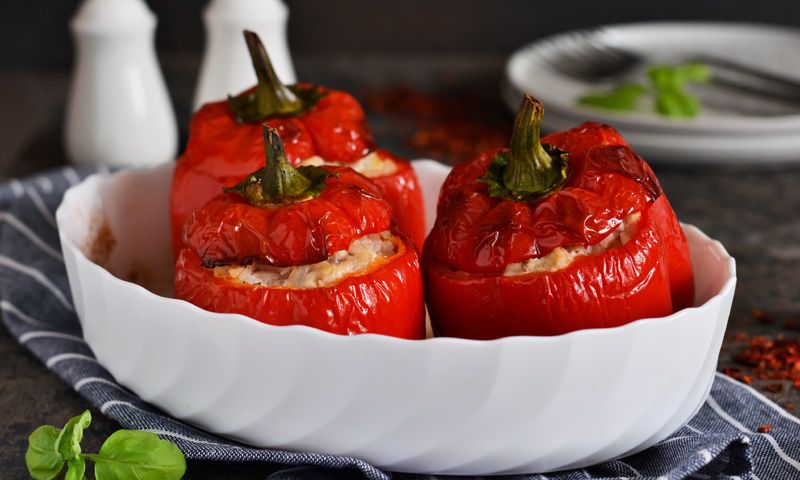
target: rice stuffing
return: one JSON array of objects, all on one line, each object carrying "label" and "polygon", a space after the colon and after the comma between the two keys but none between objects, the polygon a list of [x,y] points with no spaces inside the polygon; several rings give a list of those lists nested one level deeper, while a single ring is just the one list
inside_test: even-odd
[{"label": "rice stuffing", "polygon": [[379,177],[394,174],[397,170],[397,165],[393,160],[381,157],[377,152],[371,152],[357,161],[350,163],[344,163],[328,162],[318,156],[309,157],[300,164],[305,165],[322,166],[326,165],[347,166],[369,178]]},{"label": "rice stuffing", "polygon": [[214,267],[214,275],[219,278],[228,278],[252,285],[305,289],[325,287],[335,284],[347,277],[364,271],[377,262],[384,262],[397,253],[397,240],[388,230],[380,233],[367,235],[353,241],[347,250],[337,251],[326,260],[313,264],[283,267],[257,263]]},{"label": "rice stuffing", "polygon": [[577,258],[584,256],[599,254],[611,249],[625,245],[636,233],[641,214],[636,212],[626,217],[621,224],[597,244],[589,246],[558,247],[543,257],[530,259],[520,262],[507,265],[503,274],[505,276],[512,276],[538,272],[554,272],[566,268]]}]

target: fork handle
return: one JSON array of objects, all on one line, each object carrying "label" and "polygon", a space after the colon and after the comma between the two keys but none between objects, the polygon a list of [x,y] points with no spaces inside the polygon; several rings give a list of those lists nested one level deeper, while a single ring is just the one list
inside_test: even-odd
[{"label": "fork handle", "polygon": [[712,78],[718,83],[745,89],[751,92],[776,98],[800,101],[800,81],[795,79],[772,73],[734,61],[709,55],[699,55],[692,57],[691,61],[701,62],[712,68]]}]

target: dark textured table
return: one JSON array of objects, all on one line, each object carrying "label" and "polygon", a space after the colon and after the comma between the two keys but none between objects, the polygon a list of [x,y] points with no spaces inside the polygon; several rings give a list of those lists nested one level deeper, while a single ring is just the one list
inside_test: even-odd
[{"label": "dark textured table", "polygon": [[[695,225],[724,244],[737,261],[738,283],[728,333],[745,332],[751,335],[799,337],[800,331],[784,326],[786,320],[800,319],[800,215],[800,168],[779,169],[759,167],[728,169],[703,167],[676,169],[656,164],[656,172],[681,220]],[[487,124],[507,125],[512,118],[502,105],[497,88],[502,67],[502,58],[395,58],[347,57],[300,60],[297,65],[300,78],[354,91],[359,96],[397,84],[408,84],[438,95],[448,96],[457,91],[481,99]],[[0,71],[0,104],[4,108],[0,140],[0,178],[17,176],[66,162],[62,151],[61,126],[67,82],[66,72],[32,71]],[[41,423],[59,424],[86,408],[86,402],[0,329],[0,410],[4,415],[0,428],[0,478],[25,478],[24,455],[27,435]],[[197,65],[195,58],[164,58],[165,71],[184,135]],[[414,130],[413,122],[398,116],[370,112],[378,140],[411,157],[418,156],[409,146],[405,138]],[[244,465],[236,466],[191,462],[187,478],[266,478],[270,470],[262,466]],[[800,391],[787,383],[777,392],[766,391],[765,387],[776,383],[756,380],[753,385],[781,405],[794,404],[800,409]],[[94,449],[116,426],[93,410],[95,420],[87,435],[87,444]],[[723,348],[719,367],[736,365],[731,357],[744,345],[728,337]],[[761,310],[768,315],[753,316],[753,310]]]}]

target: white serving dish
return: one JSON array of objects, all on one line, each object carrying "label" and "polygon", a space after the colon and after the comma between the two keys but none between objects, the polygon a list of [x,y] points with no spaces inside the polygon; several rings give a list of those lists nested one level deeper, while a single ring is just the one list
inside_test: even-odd
[{"label": "white serving dish", "polygon": [[[239,315],[210,313],[183,301],[164,297],[120,278],[134,273],[157,291],[166,292],[171,275],[167,202],[173,166],[167,165],[155,169],[95,175],[68,191],[56,215],[71,289],[85,337],[101,364],[124,386],[175,417],[213,432],[251,445],[356,456],[394,471],[461,474],[541,472],[586,466],[639,451],[667,437],[695,414],[709,392],[734,293],[735,263],[722,246],[692,226],[685,226],[697,277],[697,306],[662,318],[642,320],[617,328],[580,331],[555,337],[511,337],[489,342],[446,338],[411,341],[375,335],[338,336],[302,326],[273,327]],[[82,250],[106,219],[117,241],[105,269],[89,260]],[[435,199],[448,168],[429,160],[414,162],[425,191],[429,219],[433,220]]]}]

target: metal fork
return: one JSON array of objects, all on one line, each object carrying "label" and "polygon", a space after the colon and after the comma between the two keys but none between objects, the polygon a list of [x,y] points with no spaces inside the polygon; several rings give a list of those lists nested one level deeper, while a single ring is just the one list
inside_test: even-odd
[{"label": "metal fork", "polygon": [[[606,82],[621,79],[649,63],[645,57],[635,52],[611,45],[602,39],[604,29],[594,29],[575,32],[559,39],[561,48],[553,48],[545,59],[552,68],[566,76],[590,83]],[[676,54],[669,59],[669,63],[701,62],[708,66],[712,73],[711,85],[724,87],[737,93],[743,93],[795,104],[800,107],[800,81],[785,77],[734,61],[710,55],[690,54]]]}]

